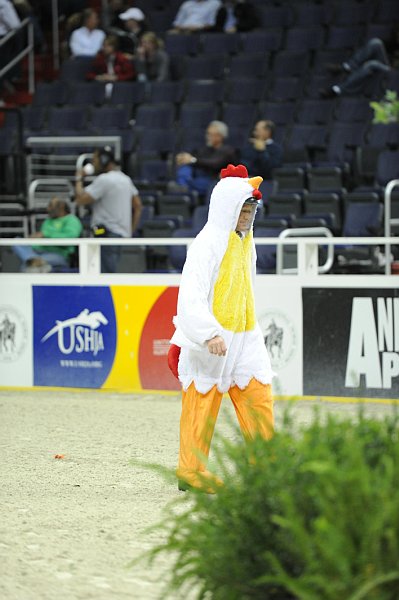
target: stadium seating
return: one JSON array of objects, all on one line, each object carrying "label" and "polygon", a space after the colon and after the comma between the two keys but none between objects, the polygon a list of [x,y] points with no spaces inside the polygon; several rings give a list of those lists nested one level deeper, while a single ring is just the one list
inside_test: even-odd
[{"label": "stadium seating", "polygon": [[[92,58],[64,58],[56,81],[38,81],[31,105],[21,108],[24,141],[29,135],[119,135],[122,141],[122,166],[140,186],[145,204],[138,234],[146,234],[145,225],[161,216],[181,216],[182,220],[172,219],[173,229],[189,222],[191,232],[199,231],[206,219],[208,194],[198,207],[192,199],[170,198],[168,186],[174,175],[174,156],[180,151],[196,152],[205,142],[205,128],[211,120],[220,119],[229,126],[228,142],[239,151],[248,139],[257,119],[271,119],[276,125],[275,140],[284,146],[284,168],[275,170],[272,179],[262,184],[266,200],[266,215],[258,214],[257,219],[278,219],[285,215],[288,225],[324,221],[337,234],[350,230],[351,218],[365,193],[381,204],[383,188],[389,180],[399,176],[399,123],[374,124],[370,98],[381,99],[385,88],[399,91],[399,70],[393,68],[387,76],[370,82],[361,95],[322,99],[319,91],[341,81],[346,75],[333,75],[327,67],[346,60],[356,48],[374,36],[389,41],[399,21],[398,3],[393,0],[351,0],[347,2],[279,1],[253,0],[258,13],[258,25],[253,31],[233,33],[209,32],[193,35],[168,33],[181,1],[175,0],[166,4],[158,0],[139,0],[135,4],[147,14],[149,25],[163,40],[171,61],[171,79],[167,81],[146,81],[114,82],[111,93],[104,83],[86,81],[86,75],[92,64]],[[11,161],[18,143],[15,132],[18,121],[15,113],[7,113],[0,131],[0,173],[12,172]],[[364,216],[372,220],[376,216],[365,210]]]}]

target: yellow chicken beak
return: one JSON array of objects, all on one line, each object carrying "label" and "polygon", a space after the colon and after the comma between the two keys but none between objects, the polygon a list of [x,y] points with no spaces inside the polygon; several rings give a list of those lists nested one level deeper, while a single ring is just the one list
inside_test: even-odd
[{"label": "yellow chicken beak", "polygon": [[259,176],[257,176],[248,179],[248,183],[255,189],[258,189],[263,180],[263,178]]}]

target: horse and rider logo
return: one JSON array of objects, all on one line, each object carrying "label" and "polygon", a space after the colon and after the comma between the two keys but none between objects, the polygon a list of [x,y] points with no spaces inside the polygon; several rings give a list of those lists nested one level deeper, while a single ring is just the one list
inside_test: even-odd
[{"label": "horse and rider logo", "polygon": [[291,361],[296,349],[296,337],[294,325],[284,312],[273,310],[263,314],[259,321],[263,334],[266,347],[268,351],[272,366],[277,369],[284,367]]},{"label": "horse and rider logo", "polygon": [[0,306],[0,362],[11,362],[17,360],[24,350],[27,342],[27,326],[24,318],[21,313],[11,306],[4,306]]}]

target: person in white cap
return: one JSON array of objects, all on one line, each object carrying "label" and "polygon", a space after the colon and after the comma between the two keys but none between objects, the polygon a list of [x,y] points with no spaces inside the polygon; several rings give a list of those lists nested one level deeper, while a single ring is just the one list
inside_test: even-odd
[{"label": "person in white cap", "polygon": [[119,18],[123,25],[123,29],[113,29],[112,33],[118,34],[121,51],[133,58],[134,56],[141,37],[147,29],[147,27],[145,15],[141,9],[132,7],[119,14]]},{"label": "person in white cap", "polygon": [[176,315],[173,320],[176,330],[172,338],[168,358],[169,367],[181,383],[183,390],[180,430],[180,447],[177,473],[180,491],[193,487],[212,493],[221,482],[205,468],[206,458],[209,452],[212,436],[223,394],[228,392],[235,408],[240,427],[246,439],[259,435],[269,440],[273,433],[273,405],[271,385],[273,372],[261,329],[256,318],[253,289],[256,260],[256,253],[252,230],[256,210],[262,196],[258,189],[263,177],[248,178],[246,166],[229,164],[221,173],[221,179],[214,188],[210,200],[208,221],[189,248],[180,283]]}]

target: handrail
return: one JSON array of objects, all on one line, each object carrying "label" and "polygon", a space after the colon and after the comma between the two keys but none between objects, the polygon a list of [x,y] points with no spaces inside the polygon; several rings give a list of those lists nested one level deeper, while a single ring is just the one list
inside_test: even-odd
[{"label": "handrail", "polygon": [[[28,208],[35,208],[34,198],[37,188],[42,185],[49,186],[53,185],[64,186],[71,199],[74,197],[74,190],[72,185],[69,179],[63,178],[49,178],[45,179],[39,178],[32,181],[29,186],[28,193]],[[54,192],[55,196],[61,192]]]},{"label": "handrail", "polygon": [[[399,219],[391,219],[391,194],[394,188],[399,185],[399,179],[395,179],[388,182],[385,188],[384,197],[384,234],[388,239],[391,235],[391,224],[399,224]],[[391,245],[387,242],[385,245],[385,255],[386,259],[385,266],[385,274],[390,274],[390,265]]]},{"label": "handrail", "polygon": [[29,53],[28,70],[28,90],[30,94],[34,94],[35,89],[34,72],[34,33],[33,24],[29,18],[25,18],[18,27],[14,29],[0,40],[0,49],[5,44],[20,31],[27,26],[28,34],[28,43],[26,47],[0,70],[0,79],[14,66],[24,58]]},{"label": "handrail", "polygon": [[[102,245],[121,246],[172,246],[185,245],[189,247],[194,238],[76,238],[66,239],[56,239],[56,245],[79,246],[79,255],[80,275],[100,276],[100,249]],[[313,267],[317,263],[318,245],[328,246],[341,245],[383,245],[388,243],[396,246],[399,242],[398,238],[372,237],[356,237],[342,238],[338,237],[298,238],[264,238],[258,237],[255,244],[272,245],[298,245],[298,256],[307,257],[307,260],[298,260],[298,275],[310,277],[319,276],[318,270]],[[28,246],[38,242],[28,238],[0,238],[0,246],[26,245]],[[40,238],[40,246],[54,246],[55,240]],[[0,277],[8,274],[0,273]]]},{"label": "handrail", "polygon": [[114,135],[95,135],[77,135],[75,136],[29,136],[26,141],[26,145],[29,147],[41,147],[50,145],[57,146],[75,146],[81,144],[85,146],[91,145],[95,148],[113,144],[115,152],[115,157],[117,161],[121,161],[122,150],[121,137]]},{"label": "handrail", "polygon": [[[320,227],[293,228],[282,231],[279,236],[281,239],[285,239],[289,237],[315,237],[319,235],[327,237],[333,237],[332,233],[328,228],[320,226]],[[284,268],[284,255],[283,253],[284,249],[283,245],[278,245],[277,249],[276,264],[276,274],[282,274],[297,273],[299,267],[293,268]],[[318,273],[321,274],[327,273],[333,265],[334,261],[334,248],[329,244],[327,254],[327,259],[323,265],[318,265]],[[298,263],[300,259],[298,256]]]}]

